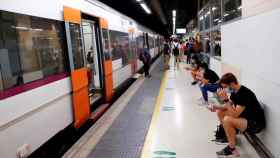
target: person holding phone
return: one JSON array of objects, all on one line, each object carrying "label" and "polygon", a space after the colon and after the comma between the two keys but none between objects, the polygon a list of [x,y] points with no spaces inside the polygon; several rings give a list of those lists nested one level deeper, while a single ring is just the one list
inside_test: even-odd
[{"label": "person holding phone", "polygon": [[[215,139],[218,141],[222,141],[222,139],[226,139],[228,142],[228,146],[221,150],[216,153],[218,157],[239,156],[239,154],[236,148],[236,133],[237,135],[236,128],[241,132],[245,132],[246,131],[250,133],[254,133],[254,134],[258,133],[265,128],[265,119],[264,112],[255,94],[251,90],[244,86],[239,84],[237,79],[232,73],[228,73],[223,75],[219,83],[222,88],[218,90],[218,95],[224,102],[223,106],[216,105],[212,105],[211,110],[216,112],[223,129],[225,133],[225,138]],[[230,95],[229,97],[228,92]]]}]

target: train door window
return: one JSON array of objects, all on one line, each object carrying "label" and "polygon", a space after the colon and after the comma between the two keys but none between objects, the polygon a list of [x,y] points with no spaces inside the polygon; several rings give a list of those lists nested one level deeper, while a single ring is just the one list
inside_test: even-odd
[{"label": "train door window", "polygon": [[84,60],[82,44],[81,32],[79,24],[70,23],[69,25],[69,29],[71,41],[71,47],[73,55],[74,69],[79,69],[85,66],[84,61]]},{"label": "train door window", "polygon": [[104,59],[106,60],[110,60],[112,59],[112,55],[110,49],[109,33],[108,29],[102,29],[102,39],[103,49]]},{"label": "train door window", "polygon": [[101,54],[98,52],[97,43],[97,39],[95,22],[94,21],[90,21],[84,20],[82,23],[83,37],[85,53],[86,60],[86,64],[87,66],[90,70],[90,83],[89,87],[91,92],[92,92],[98,89],[101,89],[100,69],[101,63],[99,56]]}]

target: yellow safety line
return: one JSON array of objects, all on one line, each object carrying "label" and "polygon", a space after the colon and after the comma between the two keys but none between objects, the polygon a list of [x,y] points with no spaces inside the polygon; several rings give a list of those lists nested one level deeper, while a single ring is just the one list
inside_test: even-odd
[{"label": "yellow safety line", "polygon": [[163,96],[163,94],[167,79],[166,80],[167,76],[165,71],[163,78],[163,81],[161,82],[160,91],[159,89],[159,94],[156,101],[155,108],[152,119],[147,136],[146,137],[144,146],[141,154],[141,158],[148,158],[148,155],[151,149],[152,139],[153,141],[153,135],[155,134],[156,126],[160,111],[161,104]]}]

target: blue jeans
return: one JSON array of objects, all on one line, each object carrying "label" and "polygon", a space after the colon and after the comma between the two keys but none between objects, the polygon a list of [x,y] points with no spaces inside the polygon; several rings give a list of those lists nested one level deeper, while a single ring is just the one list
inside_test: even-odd
[{"label": "blue jeans", "polygon": [[200,87],[202,94],[203,98],[207,103],[208,101],[208,91],[213,92],[213,93],[217,92],[217,91],[219,87],[219,85],[217,84],[208,84]]}]

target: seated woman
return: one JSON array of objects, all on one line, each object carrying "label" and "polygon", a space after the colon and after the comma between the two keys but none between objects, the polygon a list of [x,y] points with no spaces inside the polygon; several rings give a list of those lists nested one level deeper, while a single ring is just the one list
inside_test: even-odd
[{"label": "seated woman", "polygon": [[208,91],[215,93],[216,93],[219,87],[218,80],[219,82],[219,76],[212,70],[208,68],[208,64],[204,63],[203,63],[199,65],[199,70],[202,74],[201,73],[200,83],[201,81],[200,87],[202,94],[203,98],[202,105],[209,105],[208,100]]},{"label": "seated woman", "polygon": [[[218,90],[218,95],[223,99],[225,104],[222,106],[215,106],[214,104],[212,110],[217,112],[217,115],[224,130],[227,137],[217,139],[216,141],[220,141],[227,142],[222,140],[225,139],[228,141],[228,146],[223,149],[217,153],[218,157],[240,156],[235,147],[236,145],[236,129],[242,132],[246,131],[250,133],[259,133],[265,126],[265,119],[264,112],[260,104],[255,95],[251,90],[244,86],[239,84],[235,76],[231,73],[226,73],[221,79],[219,83],[224,88]],[[229,98],[227,94],[227,90],[231,94]]]},{"label": "seated woman", "polygon": [[195,85],[198,83],[198,82],[201,75],[200,71],[199,70],[199,66],[201,63],[198,57],[197,59],[197,56],[193,56],[191,60],[191,67],[187,67],[186,69],[191,71],[192,79],[193,77],[193,82],[190,84]]}]

